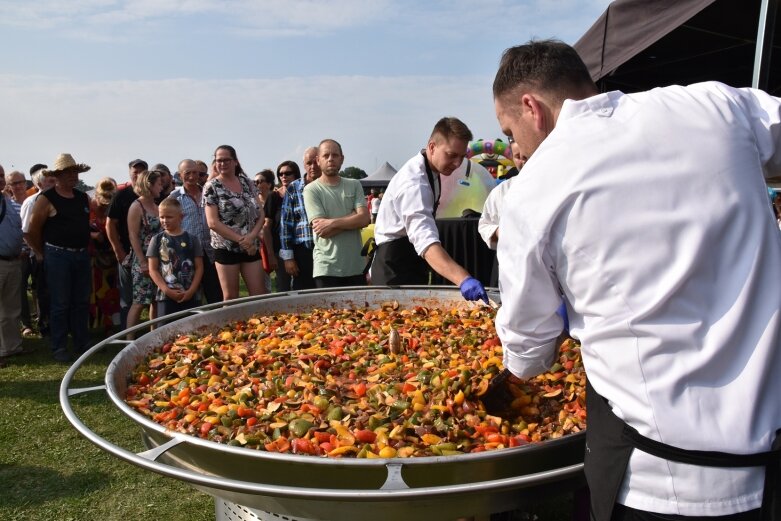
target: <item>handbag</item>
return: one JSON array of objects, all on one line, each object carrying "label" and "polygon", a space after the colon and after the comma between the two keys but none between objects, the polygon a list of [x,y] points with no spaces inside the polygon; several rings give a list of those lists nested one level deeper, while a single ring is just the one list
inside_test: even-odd
[{"label": "handbag", "polygon": [[269,274],[273,271],[271,267],[268,259],[268,255],[265,242],[261,242],[261,247],[260,249],[262,265],[263,270],[268,274]]}]

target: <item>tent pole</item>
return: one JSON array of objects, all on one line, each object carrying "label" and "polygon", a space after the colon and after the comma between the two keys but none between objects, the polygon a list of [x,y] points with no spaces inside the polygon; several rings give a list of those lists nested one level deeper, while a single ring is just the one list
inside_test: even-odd
[{"label": "tent pole", "polygon": [[773,43],[773,38],[775,27],[778,0],[761,0],[760,13],[757,34],[754,66],[752,80],[752,87],[767,90],[769,83],[770,62]]}]

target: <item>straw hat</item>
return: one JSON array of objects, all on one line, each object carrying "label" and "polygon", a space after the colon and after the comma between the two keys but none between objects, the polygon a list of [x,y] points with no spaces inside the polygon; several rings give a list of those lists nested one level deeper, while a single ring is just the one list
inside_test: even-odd
[{"label": "straw hat", "polygon": [[48,176],[55,176],[66,171],[74,171],[77,173],[87,172],[91,167],[82,163],[77,164],[71,154],[64,153],[59,155],[58,156],[50,169],[43,170],[43,175]]}]

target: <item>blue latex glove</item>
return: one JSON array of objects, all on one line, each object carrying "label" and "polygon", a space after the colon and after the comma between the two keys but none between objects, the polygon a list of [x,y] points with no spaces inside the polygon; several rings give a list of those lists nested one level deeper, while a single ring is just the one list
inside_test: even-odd
[{"label": "blue latex glove", "polygon": [[488,306],[489,302],[488,296],[482,284],[478,280],[473,277],[469,276],[460,284],[460,290],[462,295],[466,300],[475,301],[481,298]]},{"label": "blue latex glove", "polygon": [[563,300],[555,313],[560,316],[563,321],[564,325],[564,330],[568,332],[569,330],[569,324],[566,306]]}]

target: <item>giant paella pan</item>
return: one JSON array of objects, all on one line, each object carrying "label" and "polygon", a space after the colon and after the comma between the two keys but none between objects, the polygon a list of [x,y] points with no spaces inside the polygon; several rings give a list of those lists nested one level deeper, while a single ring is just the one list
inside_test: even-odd
[{"label": "giant paella pan", "polygon": [[[410,428],[409,419],[430,407],[416,405],[418,378],[410,371],[407,383],[398,383],[405,395],[380,385],[380,372],[395,366],[414,339],[400,338],[393,324],[378,324],[374,358],[381,362],[356,375],[357,362],[344,356],[344,366],[321,365],[313,375],[322,377],[322,383],[345,380],[369,382],[369,397],[373,387],[378,389],[370,416],[338,400],[369,405],[363,388],[344,392],[333,385],[302,413],[302,394],[278,381],[272,386],[254,379],[254,402],[236,391],[238,404],[209,403],[198,415],[195,408],[174,414],[143,385],[165,387],[173,381],[179,388],[168,390],[168,397],[214,390],[233,375],[226,360],[221,372],[215,371],[216,350],[237,339],[260,345],[267,335],[234,338],[235,331],[268,327],[259,319],[286,313],[286,323],[277,324],[278,329],[290,329],[291,315],[307,316],[314,310],[361,310],[387,309],[408,315],[426,313],[434,309],[474,317],[474,304],[464,302],[457,289],[424,287],[370,288],[294,292],[241,299],[226,305],[212,305],[166,317],[169,322],[127,344],[111,362],[105,374],[105,387],[72,390],[72,380],[80,365],[106,344],[121,342],[124,332],[97,344],[71,367],[63,380],[60,397],[67,419],[90,441],[119,458],[152,471],[190,483],[199,490],[249,508],[307,519],[445,519],[510,510],[542,494],[571,491],[583,485],[582,466],[586,432],[576,427],[524,443],[538,426],[514,425],[510,431],[495,417],[498,435],[491,442],[459,423],[472,436],[457,438],[446,431],[442,418],[458,415],[485,427],[485,413],[471,415],[463,393],[479,395],[480,375],[458,382],[454,372],[434,374],[433,378],[454,376],[448,399],[432,406],[440,423],[438,431],[422,425],[401,436],[391,420],[401,417]],[[138,425],[147,450],[138,454],[117,446],[95,434],[75,414],[70,404],[75,394],[104,389],[116,407]],[[197,374],[177,370],[169,351],[194,347],[187,342],[198,344],[191,358]],[[282,350],[270,351],[276,359],[260,369],[283,369],[293,362],[310,369],[320,361],[308,355],[303,360],[285,361]],[[317,345],[307,331],[294,326],[298,350],[334,347]],[[494,363],[474,366],[475,373],[495,371]],[[291,402],[299,417],[279,415]],[[403,336],[405,315],[393,315]],[[168,381],[154,376],[153,368],[164,370]],[[253,428],[247,431],[245,416],[253,416]],[[277,386],[283,394],[268,395]],[[169,406],[177,405],[177,399],[167,398]],[[357,428],[349,422],[351,416],[359,421]],[[258,412],[244,414],[250,405]],[[422,360],[430,370],[432,361]],[[551,398],[561,393],[551,389]],[[203,389],[196,385],[204,377]],[[214,342],[197,342],[208,337]],[[253,389],[250,377],[246,389]]]}]

